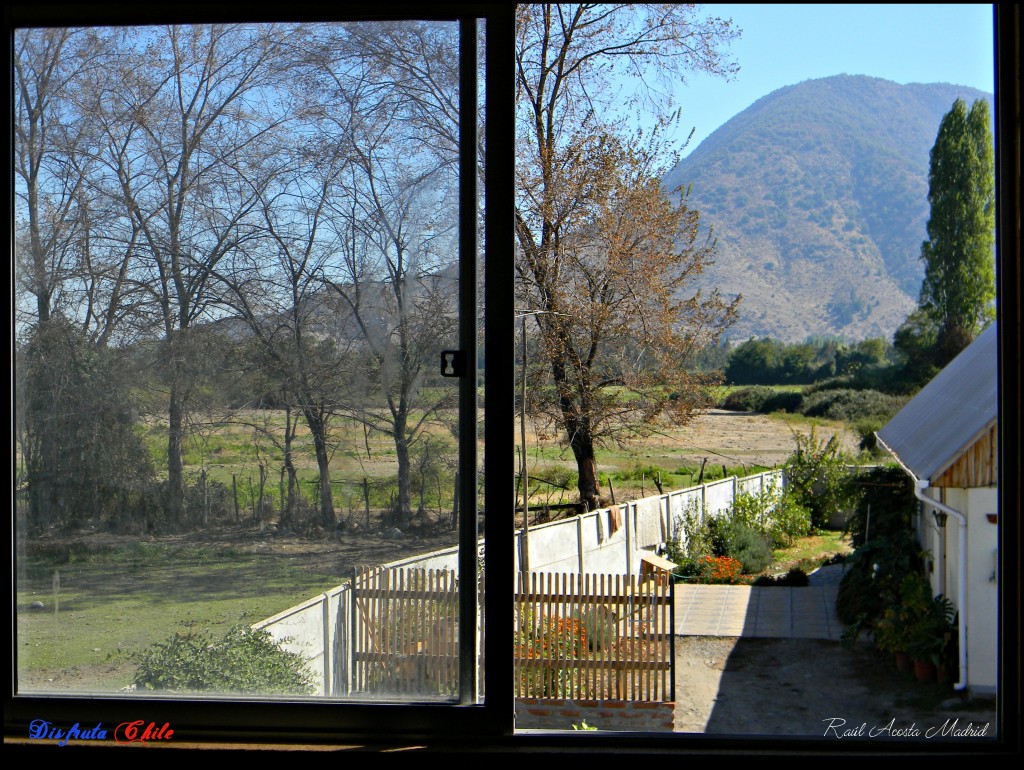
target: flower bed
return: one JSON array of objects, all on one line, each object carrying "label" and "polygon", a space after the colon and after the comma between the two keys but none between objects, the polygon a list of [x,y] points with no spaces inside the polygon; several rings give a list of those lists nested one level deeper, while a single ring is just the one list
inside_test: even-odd
[{"label": "flower bed", "polygon": [[685,571],[676,573],[676,579],[702,584],[749,584],[749,577],[742,575],[742,565],[739,560],[728,556],[703,556],[691,563]]}]

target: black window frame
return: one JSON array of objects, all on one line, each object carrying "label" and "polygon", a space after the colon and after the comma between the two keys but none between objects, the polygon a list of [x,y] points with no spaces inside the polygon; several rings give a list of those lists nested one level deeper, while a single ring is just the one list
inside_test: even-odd
[{"label": "black window frame", "polygon": [[[486,561],[491,589],[483,596],[488,628],[485,637],[485,701],[481,704],[390,704],[213,698],[177,699],[126,697],[15,695],[16,665],[12,652],[11,684],[5,693],[5,749],[26,747],[26,757],[40,756],[35,749],[76,750],[47,741],[26,742],[29,722],[43,717],[58,725],[99,721],[107,726],[134,719],[173,724],[178,743],[258,747],[316,745],[370,749],[423,746],[451,750],[512,751],[707,752],[806,753],[827,754],[840,748],[831,743],[760,736],[725,737],[639,734],[513,735],[512,613],[508,611],[513,563],[509,542],[511,474],[514,440],[511,419],[485,420],[483,473],[492,480],[484,490]],[[506,286],[512,272],[514,149],[514,3],[392,4],[339,11],[294,4],[274,15],[262,10],[183,5],[154,9],[99,3],[81,6],[5,5],[4,12],[10,59],[13,54],[12,35],[16,27],[247,21],[323,21],[373,19],[483,19],[486,25],[486,201],[484,254],[485,348],[494,351],[510,350],[514,334],[512,297]],[[1020,103],[1019,4],[993,5],[996,41],[997,258],[1000,367],[1000,529],[1000,641],[999,740],[963,747],[967,753],[1019,754],[1020,530],[1020,458]],[[488,406],[499,415],[514,402],[512,357],[491,354],[484,364]],[[842,752],[850,756],[884,753],[948,753],[948,744],[844,742]],[[14,638],[13,501],[12,497],[11,619]],[[464,547],[468,532],[476,530],[474,522],[460,531]],[[508,591],[496,576],[509,575]]]},{"label": "black window frame", "polygon": [[[320,701],[216,696],[198,698],[15,694],[16,669],[14,578],[12,549],[12,681],[5,698],[5,735],[27,736],[29,722],[40,717],[58,725],[81,723],[112,725],[135,719],[171,724],[180,740],[214,742],[239,741],[323,743],[350,740],[390,743],[396,740],[455,740],[511,733],[512,678],[487,677],[487,701],[476,703],[476,646],[473,638],[477,608],[476,580],[460,580],[461,675],[459,704],[324,700]],[[477,115],[477,23],[484,22],[486,82],[512,82],[512,60],[494,52],[512,50],[514,5],[437,3],[429,6],[397,4],[339,11],[297,6],[268,16],[256,11],[179,6],[150,10],[99,5],[82,7],[4,6],[10,61],[13,31],[21,27],[131,25],[174,23],[417,20],[460,23],[460,112]],[[460,224],[460,348],[468,362],[477,362],[477,201],[477,120],[460,121],[460,169],[460,209],[463,213]],[[485,89],[485,148],[500,148],[485,166],[484,254],[502,254],[512,239],[512,221],[495,215],[498,210],[512,210],[512,189],[495,180],[512,179],[512,100],[501,100],[499,89]],[[460,463],[467,468],[477,468],[476,369],[470,365],[459,387],[460,413],[472,417],[460,420]],[[513,302],[506,288],[511,261],[485,260],[484,305],[490,317],[512,317]],[[485,423],[483,472],[496,478],[508,467],[513,444],[511,429],[494,420]],[[474,575],[477,569],[478,523],[476,515],[461,516],[459,532],[460,575]],[[493,610],[484,639],[484,659],[500,660],[498,640],[512,633],[512,618]],[[485,564],[496,574],[510,574],[513,564],[510,549],[485,546]],[[508,527],[494,516],[484,518],[484,544],[501,544]],[[485,382],[501,381],[503,375],[511,376],[511,363],[492,355],[485,366]],[[484,486],[483,510],[497,511],[508,490],[496,484]],[[460,510],[477,511],[477,484],[461,484]],[[501,350],[504,342],[500,323],[485,326],[485,345]],[[503,594],[496,590],[486,595],[484,604],[495,604]],[[507,452],[492,451],[494,447],[508,447]]]}]

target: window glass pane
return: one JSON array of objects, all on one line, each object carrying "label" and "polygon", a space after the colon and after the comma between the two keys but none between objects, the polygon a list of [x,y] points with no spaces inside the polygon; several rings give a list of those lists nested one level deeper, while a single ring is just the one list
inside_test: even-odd
[{"label": "window glass pane", "polygon": [[17,692],[306,694],[345,698],[454,700],[459,697],[459,383],[441,365],[443,350],[459,350],[459,26],[453,22],[22,29],[14,37],[17,449],[16,473]]},{"label": "window glass pane", "polygon": [[[993,39],[992,6],[684,5],[662,6],[517,5],[515,320],[515,499],[514,686],[517,729],[839,737],[840,727],[888,716],[860,735],[888,740],[916,721],[939,732],[947,717],[994,729],[998,650],[997,418],[995,232]],[[873,448],[902,408],[972,340],[977,367],[958,359],[961,376],[917,408],[911,447],[936,467]],[[889,646],[899,644],[934,667],[935,692],[970,691],[979,703],[901,708],[918,683],[896,672]],[[982,413],[954,438],[942,440],[938,431],[971,409]],[[861,674],[892,667],[891,682]],[[921,512],[914,494],[931,485]]]}]

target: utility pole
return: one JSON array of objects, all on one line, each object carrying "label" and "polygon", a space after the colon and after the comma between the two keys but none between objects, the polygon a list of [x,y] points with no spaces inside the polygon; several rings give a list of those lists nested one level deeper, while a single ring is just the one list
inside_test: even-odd
[{"label": "utility pole", "polygon": [[523,531],[523,545],[521,563],[521,572],[529,572],[529,505],[528,501],[529,491],[526,428],[526,391],[527,369],[527,348],[526,317],[543,314],[560,315],[568,315],[551,311],[535,310],[517,311],[517,316],[522,322],[522,369],[520,399],[520,424],[522,447],[521,469],[524,493],[523,498],[524,526]]},{"label": "utility pole", "polygon": [[525,417],[526,411],[527,350],[526,321],[528,313],[524,313],[520,315],[522,322],[522,351],[523,355],[521,385],[520,421],[522,447],[521,469],[523,481],[523,506],[524,518],[522,566],[524,572],[529,572],[529,505],[528,501],[529,491]]}]

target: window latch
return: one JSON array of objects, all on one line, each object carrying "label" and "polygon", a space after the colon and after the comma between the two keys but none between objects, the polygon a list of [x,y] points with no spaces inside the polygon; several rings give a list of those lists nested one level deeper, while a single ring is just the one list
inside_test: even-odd
[{"label": "window latch", "polygon": [[441,352],[441,365],[440,372],[443,377],[464,377],[466,373],[466,360],[463,351],[457,350],[445,350]]}]

